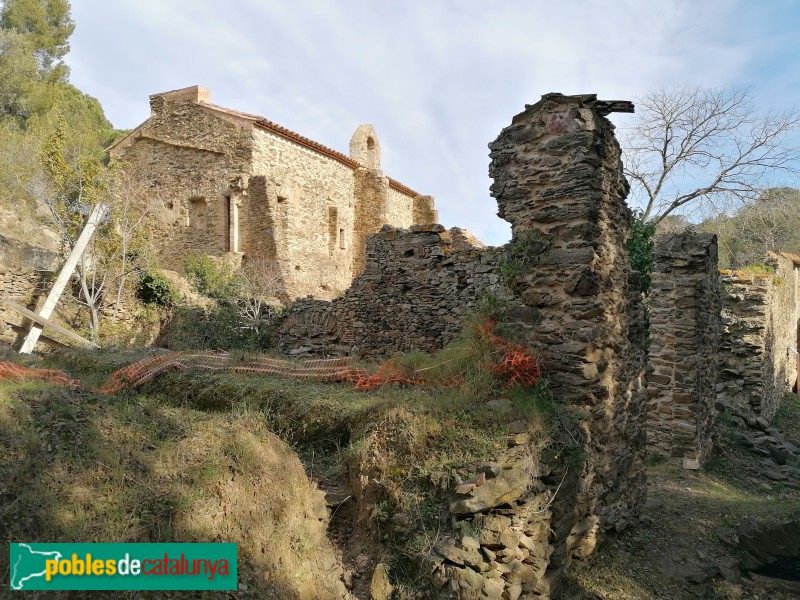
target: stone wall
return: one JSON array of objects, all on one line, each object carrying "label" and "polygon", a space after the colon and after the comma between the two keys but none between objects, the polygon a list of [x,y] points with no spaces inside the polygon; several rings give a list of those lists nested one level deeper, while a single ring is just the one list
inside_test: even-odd
[{"label": "stone wall", "polygon": [[[253,130],[253,173],[265,176],[268,182],[266,198],[251,196],[243,200],[241,229],[247,234],[242,241],[242,251],[252,256],[261,254],[255,249],[263,240],[281,250],[272,256],[279,266],[283,281],[294,297],[312,295],[329,299],[347,289],[353,277],[352,265],[354,249],[355,210],[353,200],[355,192],[354,174],[352,168],[330,158],[316,154],[263,130]],[[265,228],[263,221],[268,214],[272,222]],[[258,237],[261,228],[265,229],[266,238]]]},{"label": "stone wall", "polygon": [[275,295],[285,300],[306,296],[329,299],[341,294],[364,267],[364,238],[379,231],[385,223],[405,228],[416,222],[435,223],[437,219],[431,196],[423,196],[386,176],[380,167],[380,145],[372,125],[361,125],[352,137],[349,157],[259,117],[211,104],[209,90],[196,86],[151,96],[151,117],[108,150],[114,158],[124,160],[143,182],[144,194],[155,206],[149,231],[163,268],[180,271],[189,253],[213,256],[226,263],[269,262],[275,273]]},{"label": "stone wall", "polygon": [[513,295],[500,284],[496,269],[502,254],[500,250],[484,247],[468,232],[455,228],[446,231],[440,224],[401,229],[385,226],[380,233],[367,239],[366,268],[343,296],[331,302],[309,299],[297,301],[290,306],[280,327],[279,346],[282,352],[290,354],[344,355],[351,354],[362,357],[389,356],[395,352],[416,349],[433,352],[461,334],[464,317],[475,308],[486,291],[509,300]]},{"label": "stone wall", "polygon": [[[554,473],[546,468],[538,481],[549,491],[533,493],[513,504],[522,521],[510,531],[517,537],[512,553],[523,552],[524,579],[513,578],[497,566],[479,574],[482,579],[502,578],[506,594],[534,594],[545,598],[554,591],[572,558],[590,555],[604,531],[624,528],[637,519],[637,508],[645,493],[644,326],[638,279],[629,265],[626,243],[630,233],[630,214],[624,202],[629,188],[622,173],[619,147],[606,114],[615,110],[632,111],[631,103],[597,101],[594,95],[571,96],[550,93],[518,115],[491,145],[490,175],[495,180],[490,190],[498,203],[500,216],[511,223],[513,236],[504,271],[513,274],[523,302],[535,313],[526,344],[540,359],[555,396],[568,403],[568,410],[579,423],[577,438],[584,459],[579,466],[563,467]],[[445,562],[445,569],[458,576],[461,566]],[[547,456],[540,456],[540,465],[549,464]]]},{"label": "stone wall", "polygon": [[34,300],[42,290],[42,282],[47,279],[48,273],[58,267],[58,256],[55,252],[0,235],[0,343],[12,344],[17,341],[19,328],[26,323],[26,319],[3,304],[2,300],[8,299],[27,307],[31,307]]},{"label": "stone wall", "polygon": [[153,204],[154,218],[148,235],[157,251],[163,268],[182,270],[184,257],[192,251],[213,256],[225,255],[230,251],[228,201],[241,201],[246,184],[253,153],[252,131],[240,126],[233,118],[226,118],[187,98],[156,95],[151,98],[151,117],[110,150],[112,157],[123,160],[131,165],[133,176],[143,180],[142,186],[149,195],[144,201]]},{"label": "stone wall", "polygon": [[[49,292],[63,262],[63,257],[54,251],[32,245],[0,235],[0,342],[17,348],[30,326],[29,320],[2,302],[7,299],[34,311],[38,310]],[[158,335],[162,314],[156,309],[143,306],[134,296],[130,289],[125,289],[119,310],[115,310],[111,303],[116,298],[108,298],[109,303],[101,309],[101,342],[142,346],[152,343]],[[77,279],[73,277],[71,283],[63,293],[50,319],[84,336],[88,327],[88,311],[76,299],[79,293]],[[67,344],[61,343],[59,335],[46,328],[36,349],[41,352],[54,347],[59,348]]]},{"label": "stone wall", "polygon": [[432,351],[459,333],[462,318],[485,289],[510,300],[509,322],[539,361],[556,398],[565,405],[563,419],[544,449],[526,437],[524,426],[511,432],[511,449],[491,465],[482,466],[473,483],[459,486],[450,509],[456,519],[469,520],[479,535],[439,541],[432,559],[433,581],[459,598],[547,598],[554,594],[570,560],[591,555],[604,531],[620,530],[635,522],[645,490],[645,333],[638,274],[631,270],[626,246],[632,217],[624,202],[628,190],[612,125],[604,116],[615,110],[632,111],[631,103],[597,101],[595,96],[549,95],[514,118],[491,145],[492,194],[498,201],[499,215],[512,223],[513,240],[501,249],[477,249],[458,231],[437,227],[387,228],[367,242],[366,269],[344,296],[332,302],[302,300],[290,307],[280,329],[281,350],[290,353],[380,355],[415,347]]},{"label": "stone wall", "polygon": [[650,364],[652,371],[648,377],[648,446],[650,450],[668,456],[684,457],[687,466],[697,466],[711,452],[717,379],[717,351],[721,326],[716,235],[689,231],[660,236],[655,240],[655,254],[648,303],[650,314]]},{"label": "stone wall", "polygon": [[775,274],[750,274],[734,271],[723,271],[721,278],[723,330],[720,343],[718,395],[717,399],[722,405],[733,404],[768,420],[774,415],[785,393],[793,389],[798,375],[797,365],[798,327],[800,320],[800,278],[798,272],[800,257],[785,253],[768,255],[766,264],[774,268]]}]

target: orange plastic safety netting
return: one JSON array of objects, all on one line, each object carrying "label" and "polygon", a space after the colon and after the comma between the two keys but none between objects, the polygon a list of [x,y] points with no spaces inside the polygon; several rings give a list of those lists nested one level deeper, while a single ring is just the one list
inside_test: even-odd
[{"label": "orange plastic safety netting", "polygon": [[495,375],[507,380],[506,386],[518,385],[525,387],[531,387],[537,380],[541,374],[537,359],[523,346],[513,343],[495,334],[494,329],[497,323],[492,319],[487,319],[477,326],[478,333],[486,338],[501,356],[499,360],[493,369]]},{"label": "orange plastic safety netting", "polygon": [[[132,364],[113,373],[99,391],[115,394],[125,388],[136,388],[164,372],[173,369],[194,369],[258,375],[276,375],[298,380],[350,382],[356,390],[373,390],[391,383],[408,386],[416,386],[430,384],[453,386],[460,384],[464,378],[458,375],[446,377],[427,376],[424,369],[414,370],[403,365],[396,359],[391,359],[372,370],[354,365],[351,358],[310,359],[295,361],[264,356],[256,356],[243,363],[235,360],[226,352],[175,352],[152,357]],[[533,385],[541,374],[537,360],[523,347],[508,341],[494,333],[495,321],[488,319],[476,326],[476,334],[488,343],[491,350],[491,370],[494,375],[504,380],[507,388],[516,385],[526,387]]]},{"label": "orange plastic safety netting", "polygon": [[351,358],[313,359],[293,361],[263,356],[254,357],[243,363],[232,360],[229,354],[222,352],[199,353],[179,352],[166,354],[136,362],[113,373],[99,391],[106,393],[116,393],[127,387],[132,388],[138,387],[162,373],[169,370],[192,369],[261,375],[276,375],[300,380],[337,381],[341,379],[340,375],[352,362]]},{"label": "orange plastic safety netting", "polygon": [[11,380],[15,381],[32,380],[43,380],[73,388],[77,388],[80,383],[78,380],[70,378],[65,372],[58,370],[31,368],[22,366],[6,361],[0,361],[0,380]]}]

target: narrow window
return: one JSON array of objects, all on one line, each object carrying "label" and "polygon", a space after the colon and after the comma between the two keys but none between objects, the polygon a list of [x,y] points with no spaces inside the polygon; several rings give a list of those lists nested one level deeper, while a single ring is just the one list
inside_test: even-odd
[{"label": "narrow window", "polygon": [[230,196],[223,196],[223,249],[227,251],[231,251],[232,238],[231,233],[232,226],[231,211],[231,200]]},{"label": "narrow window", "polygon": [[346,249],[345,238],[345,231],[342,227],[339,230],[339,248],[342,249]]},{"label": "narrow window", "polygon": [[338,209],[335,207],[328,207],[328,239],[329,253],[333,254],[337,244],[338,213]]},{"label": "narrow window", "polygon": [[228,213],[228,231],[227,248],[229,252],[239,252],[239,223],[238,204],[229,196],[225,196]]}]

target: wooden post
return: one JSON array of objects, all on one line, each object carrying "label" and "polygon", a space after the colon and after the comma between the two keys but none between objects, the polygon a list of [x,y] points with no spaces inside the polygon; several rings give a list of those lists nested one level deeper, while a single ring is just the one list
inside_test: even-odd
[{"label": "wooden post", "polygon": [[[59,299],[99,223],[107,213],[108,209],[105,205],[99,204],[94,207],[84,228],[76,242],[38,314],[42,319],[48,319],[52,313]],[[43,330],[42,324],[34,321],[19,351],[22,354],[28,354],[32,352]]]}]

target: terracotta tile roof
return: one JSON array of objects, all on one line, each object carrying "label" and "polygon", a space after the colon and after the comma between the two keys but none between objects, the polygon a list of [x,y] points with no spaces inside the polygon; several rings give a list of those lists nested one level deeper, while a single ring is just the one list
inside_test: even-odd
[{"label": "terracotta tile roof", "polygon": [[[360,167],[359,163],[344,154],[290,130],[261,116],[240,111],[201,101],[202,105],[224,113],[246,119],[252,122],[258,127],[337,161],[351,168],[355,169]],[[400,192],[413,197],[421,194],[389,177],[389,186]]]},{"label": "terracotta tile roof", "polygon": [[231,109],[205,102],[199,102],[204,106],[211,108],[215,110],[243,118],[252,122],[258,127],[326,156],[354,169],[360,166],[357,162],[344,154],[323,145],[279,125],[260,116]]},{"label": "terracotta tile roof", "polygon": [[421,195],[417,192],[390,177],[389,178],[389,186],[400,192],[408,195],[413,197]]},{"label": "terracotta tile roof", "polygon": [[[290,130],[261,116],[239,111],[214,104],[201,99],[197,104],[206,108],[249,121],[256,126],[322,155],[337,161],[342,164],[353,169],[359,168],[360,164],[348,156],[344,154]],[[397,181],[389,177],[389,186],[400,192],[413,197],[421,194]],[[132,137],[149,119],[134,129],[106,149],[110,152],[124,141]]]}]

